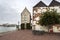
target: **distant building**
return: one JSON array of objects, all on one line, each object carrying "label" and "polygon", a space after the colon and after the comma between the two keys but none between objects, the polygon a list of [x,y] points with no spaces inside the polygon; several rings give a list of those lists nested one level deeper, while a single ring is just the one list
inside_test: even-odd
[{"label": "distant building", "polygon": [[[48,6],[41,1],[33,7],[33,21],[32,26],[33,24],[32,30],[43,30],[47,32],[49,30],[47,28],[43,27],[42,26],[37,24],[40,18],[38,17],[41,16],[42,16],[43,12],[46,12],[49,8],[50,10],[55,9],[59,14],[60,12],[60,2],[56,1],[57,0],[52,0],[52,2],[48,5],[50,6]],[[53,26],[53,28],[54,28],[54,27]],[[59,28],[60,28],[60,27],[59,26]]]},{"label": "distant building", "polygon": [[[24,28],[28,28],[26,26],[28,22],[30,25],[31,21],[31,15],[27,8],[25,8],[21,14],[21,24],[24,24]],[[22,28],[22,27],[21,26],[21,28]]]}]

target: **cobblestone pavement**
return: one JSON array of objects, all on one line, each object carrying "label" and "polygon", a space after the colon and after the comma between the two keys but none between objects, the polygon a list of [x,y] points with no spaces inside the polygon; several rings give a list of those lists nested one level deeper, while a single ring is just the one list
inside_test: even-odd
[{"label": "cobblestone pavement", "polygon": [[18,31],[17,31],[5,34],[1,36],[0,35],[0,40],[60,40],[60,35],[50,34],[38,35],[34,35],[32,34],[32,30],[20,30]]}]

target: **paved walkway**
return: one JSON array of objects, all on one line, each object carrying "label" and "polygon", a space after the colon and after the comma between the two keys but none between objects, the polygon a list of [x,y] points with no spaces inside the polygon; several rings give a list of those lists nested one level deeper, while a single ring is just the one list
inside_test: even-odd
[{"label": "paved walkway", "polygon": [[19,30],[21,31],[10,32],[12,33],[5,34],[1,36],[0,35],[0,40],[60,40],[60,35],[51,35],[47,34],[41,35],[33,35],[31,30]]}]

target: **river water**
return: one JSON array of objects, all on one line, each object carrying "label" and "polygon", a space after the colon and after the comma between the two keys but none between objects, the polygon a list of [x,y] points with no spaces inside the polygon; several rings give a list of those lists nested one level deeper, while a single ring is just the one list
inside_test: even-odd
[{"label": "river water", "polygon": [[16,27],[6,27],[0,26],[0,33],[11,31],[17,30],[16,29]]}]

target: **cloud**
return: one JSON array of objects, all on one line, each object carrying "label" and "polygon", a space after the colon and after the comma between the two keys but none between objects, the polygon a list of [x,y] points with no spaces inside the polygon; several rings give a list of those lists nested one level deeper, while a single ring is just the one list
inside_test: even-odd
[{"label": "cloud", "polygon": [[6,3],[0,3],[0,24],[5,22],[6,23],[17,23],[19,16],[18,18],[19,15],[15,9],[14,8],[10,8],[12,7]]},{"label": "cloud", "polygon": [[[20,15],[24,8],[27,7],[28,9],[31,13],[32,15],[33,11],[32,13],[33,7],[33,6],[37,4],[40,0],[0,0],[0,24],[3,23],[13,23],[17,24],[18,21],[20,21],[20,23],[21,23],[20,19],[21,21],[21,15]],[[48,0],[41,0],[44,2],[47,4],[49,4],[47,3],[51,1]],[[60,0],[57,0],[59,1],[60,1]]]}]

